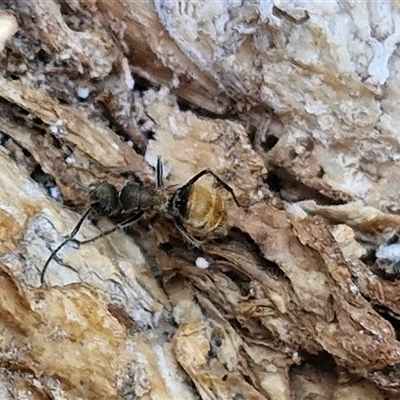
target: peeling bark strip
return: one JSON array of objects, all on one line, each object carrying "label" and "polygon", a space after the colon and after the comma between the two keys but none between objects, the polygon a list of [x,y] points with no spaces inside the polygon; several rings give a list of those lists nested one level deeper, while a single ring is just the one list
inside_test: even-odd
[{"label": "peeling bark strip", "polygon": [[[398,399],[400,395],[399,218],[398,128],[396,48],[399,11],[391,2],[360,2],[348,7],[342,3],[207,2],[167,1],[141,2],[86,0],[64,2],[34,0],[27,2],[10,0],[0,5],[0,390],[5,400],[14,398],[95,399],[274,399]],[[228,232],[199,235],[205,251],[195,250],[183,240],[170,217],[147,213],[126,232],[118,231],[95,242],[76,247],[67,244],[56,254],[47,275],[49,287],[40,288],[40,274],[47,258],[72,231],[88,201],[90,190],[105,181],[119,189],[138,178],[152,186],[158,155],[164,162],[164,181],[171,191],[208,167],[232,188],[245,208],[237,207],[213,180],[203,176],[199,183],[219,191],[226,202]],[[84,221],[76,238],[83,242],[113,227],[108,220]]]}]

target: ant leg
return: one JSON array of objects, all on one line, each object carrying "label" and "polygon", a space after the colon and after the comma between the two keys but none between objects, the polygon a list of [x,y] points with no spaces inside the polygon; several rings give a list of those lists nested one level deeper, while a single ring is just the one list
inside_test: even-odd
[{"label": "ant leg", "polygon": [[62,242],[50,255],[45,264],[42,271],[41,270],[40,279],[42,287],[45,283],[45,274],[49,265],[51,261],[58,252],[63,247],[70,241],[71,241],[78,232],[84,221],[90,212],[93,208],[93,206],[90,206],[85,212],[67,239]]},{"label": "ant leg", "polygon": [[144,211],[142,211],[126,219],[119,223],[113,228],[102,233],[90,239],[82,241],[79,241],[75,240],[75,243],[77,243],[80,245],[90,243],[95,241],[112,233],[119,229],[123,229],[129,226],[143,215]]},{"label": "ant leg", "polygon": [[212,175],[217,182],[226,190],[230,193],[235,202],[238,207],[241,207],[232,188],[227,184],[217,175],[211,170],[207,168],[201,171],[192,178],[184,185],[179,189],[179,191],[183,191],[194,184],[195,182],[205,175],[208,174]]},{"label": "ant leg", "polygon": [[188,243],[197,248],[202,250],[202,242],[196,239],[187,231],[179,217],[175,217],[174,219],[175,225],[178,230],[180,233]]},{"label": "ant leg", "polygon": [[156,188],[158,189],[163,187],[163,167],[162,163],[161,158],[160,156],[157,157],[156,174]]}]

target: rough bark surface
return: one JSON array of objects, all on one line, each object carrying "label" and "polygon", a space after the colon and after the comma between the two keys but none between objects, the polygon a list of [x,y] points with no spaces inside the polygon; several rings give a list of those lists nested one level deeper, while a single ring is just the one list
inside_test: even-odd
[{"label": "rough bark surface", "polygon": [[[99,1],[11,0],[0,5],[0,327],[0,398],[5,399],[270,399],[274,400],[329,399],[395,400],[400,397],[399,289],[399,180],[398,53],[400,13],[395,2],[260,2],[120,1]],[[66,245],[50,264],[44,288],[40,284],[40,273],[49,255],[72,230],[89,201],[89,189],[106,180],[119,188],[136,177],[153,186],[157,155],[162,157],[166,182],[173,187],[183,184],[203,168],[210,168],[232,187],[243,207],[237,207],[227,193],[228,229],[225,235],[195,233],[204,243],[204,252],[195,251],[179,235],[170,217],[149,212],[126,232],[119,231],[84,246]],[[110,227],[110,221],[85,221],[77,238],[87,240]]]}]

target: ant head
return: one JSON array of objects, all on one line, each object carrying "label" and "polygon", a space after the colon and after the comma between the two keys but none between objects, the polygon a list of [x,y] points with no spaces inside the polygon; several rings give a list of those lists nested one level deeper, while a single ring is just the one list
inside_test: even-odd
[{"label": "ant head", "polygon": [[110,215],[115,213],[119,211],[119,205],[118,192],[116,188],[112,185],[104,181],[103,183],[91,191],[90,194],[91,204],[95,212],[101,215]]}]

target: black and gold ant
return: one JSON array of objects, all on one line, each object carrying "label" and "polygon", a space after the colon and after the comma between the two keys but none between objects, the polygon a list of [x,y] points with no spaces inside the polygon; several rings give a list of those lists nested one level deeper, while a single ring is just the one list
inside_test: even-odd
[{"label": "black and gold ant", "polygon": [[[200,230],[208,234],[225,225],[227,214],[225,201],[216,188],[201,185],[196,182],[206,174],[213,176],[217,183],[229,192],[238,206],[240,206],[232,188],[228,185],[210,169],[205,169],[198,173],[185,184],[171,193],[163,184],[163,171],[161,159],[158,156],[156,170],[156,187],[146,185],[138,178],[126,184],[120,192],[110,183],[104,182],[90,192],[90,205],[81,218],[67,239],[62,242],[51,254],[45,264],[40,276],[41,284],[45,285],[45,275],[51,261],[62,247],[72,240],[80,244],[91,242],[107,235],[119,229],[125,228],[140,218],[148,210],[152,209],[169,215],[173,218],[176,228],[188,243],[197,248],[202,248],[202,243],[191,235],[187,230],[185,224]],[[115,227],[98,235],[94,238],[79,242],[74,239],[84,221],[90,215],[97,217],[108,217],[116,223]]]}]

